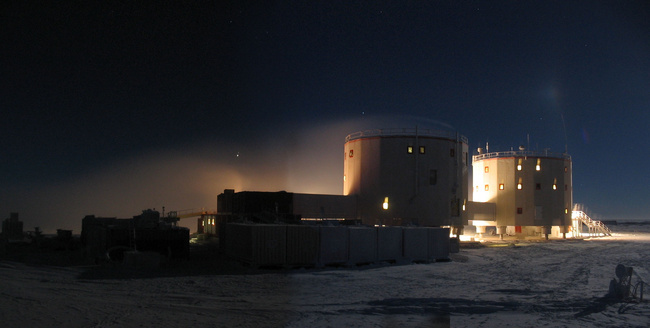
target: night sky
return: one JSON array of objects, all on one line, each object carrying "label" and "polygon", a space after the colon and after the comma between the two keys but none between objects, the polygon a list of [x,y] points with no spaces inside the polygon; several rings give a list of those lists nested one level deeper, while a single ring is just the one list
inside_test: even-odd
[{"label": "night sky", "polygon": [[147,208],[174,210],[216,207],[216,197],[224,188],[342,194],[343,142],[347,134],[368,128],[417,127],[455,130],[468,137],[471,150],[489,143],[490,151],[509,150],[523,144],[533,150],[565,151],[573,157],[574,199],[604,219],[649,219],[650,147],[650,4],[646,1],[275,1],[255,2],[237,1],[193,2],[173,1],[39,2],[17,1],[0,5],[0,108],[2,115],[0,122],[0,219],[18,210],[27,230],[39,225],[45,232],[59,228],[79,230],[83,215],[130,217]]}]

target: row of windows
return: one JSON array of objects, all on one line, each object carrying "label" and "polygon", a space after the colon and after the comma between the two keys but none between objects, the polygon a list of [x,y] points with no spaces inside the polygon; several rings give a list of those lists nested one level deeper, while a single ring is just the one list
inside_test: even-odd
[{"label": "row of windows", "polygon": [[[407,146],[407,152],[408,154],[412,154],[414,150],[414,147],[412,146]],[[425,147],[423,146],[419,146],[419,153],[421,154],[425,154]]]},{"label": "row of windows", "polygon": [[[414,151],[414,146],[408,145],[407,148],[407,152],[408,154],[412,154]],[[419,154],[425,154],[425,146],[419,146],[418,149],[419,150]],[[451,148],[450,151],[450,157],[454,157],[455,155],[455,149]]]},{"label": "row of windows", "polygon": [[[505,190],[505,184],[502,183],[498,185],[498,189],[501,190]],[[523,184],[518,182],[517,187],[518,191],[523,189]],[[535,189],[538,190],[542,190],[542,187],[540,183],[536,183],[536,185]],[[489,184],[486,184],[484,188],[485,191],[489,191]],[[552,190],[557,190],[557,184],[553,184],[552,186]],[[568,192],[568,185],[565,184],[564,188],[566,192],[567,190]],[[479,191],[479,187],[478,184],[475,188],[477,193]]]},{"label": "row of windows", "polygon": [[[538,162],[536,165],[536,171],[541,171],[541,164]],[[485,166],[484,168],[484,172],[487,173],[489,173],[489,166]],[[517,170],[520,171],[522,170],[522,166],[521,163],[517,165]],[[568,166],[567,168],[565,165],[564,170],[565,173],[568,172]]]},{"label": "row of windows", "polygon": [[[414,147],[412,146],[407,146],[407,153],[409,154],[413,154],[414,152]],[[418,149],[419,154],[425,154],[425,146],[419,146]],[[347,156],[351,158],[354,157],[354,150],[350,149],[347,155]],[[450,157],[454,157],[455,155],[455,149],[451,148],[450,151]],[[468,153],[465,153],[466,158],[464,164],[467,165],[469,159],[468,157]],[[486,169],[487,171],[487,166]]]}]

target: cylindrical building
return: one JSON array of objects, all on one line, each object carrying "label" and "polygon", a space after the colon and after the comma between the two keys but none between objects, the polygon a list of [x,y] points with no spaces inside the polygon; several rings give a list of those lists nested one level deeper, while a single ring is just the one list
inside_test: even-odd
[{"label": "cylindrical building", "polygon": [[532,151],[528,151],[522,150],[514,151],[483,153],[473,156],[473,202],[496,203],[495,219],[497,228],[507,226],[506,233],[511,234],[520,233],[530,235],[540,233],[544,235],[566,233],[571,225],[572,197],[572,168],[571,157],[567,154]]},{"label": "cylindrical building", "polygon": [[364,224],[385,225],[453,226],[461,228],[468,222],[464,212],[467,200],[468,158],[468,146],[466,138],[454,132],[411,128],[387,129],[363,131],[348,135],[346,139],[344,155],[344,195],[353,195],[357,197],[358,216]]}]

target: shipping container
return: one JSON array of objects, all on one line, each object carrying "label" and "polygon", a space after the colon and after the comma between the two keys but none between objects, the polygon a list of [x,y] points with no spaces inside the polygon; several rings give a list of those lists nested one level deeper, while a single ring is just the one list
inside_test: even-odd
[{"label": "shipping container", "polygon": [[363,227],[349,227],[349,255],[348,264],[356,264],[373,263],[377,261],[377,228]]},{"label": "shipping container", "polygon": [[227,224],[226,252],[227,255],[243,262],[248,263],[254,266],[269,266],[282,265],[286,264],[286,225],[257,224],[253,225],[243,224]]},{"label": "shipping container", "polygon": [[381,227],[377,229],[377,245],[378,261],[385,261],[396,262],[400,261],[403,257],[402,246],[403,248],[403,236],[402,227]]},{"label": "shipping container", "polygon": [[431,227],[433,228],[426,228],[428,235],[428,259],[432,261],[444,261],[449,260],[450,246],[449,238],[450,230],[451,229],[447,228]]},{"label": "shipping container", "polygon": [[319,249],[319,232],[318,227],[310,226],[292,225],[288,225],[286,231],[287,250],[286,253],[287,258],[286,261],[288,265],[305,265],[312,266],[317,264]]},{"label": "shipping container", "polygon": [[405,259],[416,262],[420,261],[424,261],[428,260],[428,251],[427,247],[428,243],[428,233],[426,228],[410,227],[404,227],[402,231],[403,231],[403,254]]},{"label": "shipping container", "polygon": [[349,251],[348,227],[321,226],[319,229],[320,234],[319,261],[319,265],[342,264],[347,263]]}]

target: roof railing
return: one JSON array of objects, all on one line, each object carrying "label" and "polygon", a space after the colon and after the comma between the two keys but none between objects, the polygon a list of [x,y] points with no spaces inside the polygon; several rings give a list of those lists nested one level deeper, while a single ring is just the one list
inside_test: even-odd
[{"label": "roof railing", "polygon": [[462,142],[466,144],[468,143],[467,137],[461,135],[456,132],[451,131],[427,129],[405,128],[390,128],[386,129],[374,129],[361,131],[350,134],[346,136],[345,141],[348,142],[356,139],[368,137],[387,136],[417,136],[445,138],[445,139],[456,140],[457,137]]},{"label": "roof railing", "polygon": [[546,151],[536,151],[516,150],[518,151],[513,151],[493,152],[475,155],[473,157],[473,161],[483,160],[492,158],[511,157],[530,157],[561,158],[567,160],[571,160],[571,155],[564,153],[557,153]]}]

